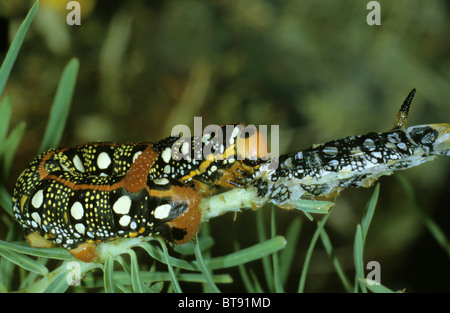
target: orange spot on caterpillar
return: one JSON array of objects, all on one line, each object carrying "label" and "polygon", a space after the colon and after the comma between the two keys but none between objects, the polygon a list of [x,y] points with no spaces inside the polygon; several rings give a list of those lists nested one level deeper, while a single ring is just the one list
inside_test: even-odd
[{"label": "orange spot on caterpillar", "polygon": [[196,234],[200,224],[202,213],[201,209],[199,207],[201,200],[201,196],[194,190],[188,187],[172,186],[170,190],[172,193],[172,202],[183,202],[187,204],[189,209],[179,216],[168,223],[171,228],[177,228],[186,231],[186,235],[180,240],[174,240],[174,244],[181,244],[189,242]]},{"label": "orange spot on caterpillar", "polygon": [[131,165],[130,169],[126,175],[123,180],[123,184],[126,190],[134,193],[139,191],[144,188],[145,188],[148,174],[157,157],[158,157],[158,153],[149,145],[137,158],[133,164]]},{"label": "orange spot on caterpillar", "polygon": [[251,128],[247,127],[242,130],[237,137],[236,144],[236,150],[239,160],[248,159],[252,159],[261,158],[266,159],[270,158],[268,146],[267,139],[264,134],[260,132],[255,128]]}]

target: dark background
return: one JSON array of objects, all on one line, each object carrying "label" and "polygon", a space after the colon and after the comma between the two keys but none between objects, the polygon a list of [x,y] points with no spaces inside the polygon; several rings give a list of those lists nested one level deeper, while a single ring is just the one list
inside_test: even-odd
[{"label": "dark background", "polygon": [[[61,145],[68,146],[90,141],[155,141],[167,136],[177,123],[193,127],[193,116],[202,116],[204,125],[242,122],[257,125],[280,125],[280,153],[294,152],[318,143],[346,136],[390,129],[401,103],[412,88],[418,88],[410,113],[409,125],[450,122],[450,6],[448,1],[381,0],[381,26],[369,26],[366,22],[368,1],[355,0],[247,1],[138,1],[81,1],[81,26],[67,26],[65,1],[45,0],[41,4],[12,72],[5,93],[11,96],[13,107],[12,127],[24,119],[27,123],[27,129],[13,164],[12,175],[6,186],[11,193],[16,178],[37,153],[48,118],[51,104],[63,68],[73,56],[80,60],[80,68],[74,98]],[[379,201],[364,253],[365,261],[375,260],[381,264],[381,281],[387,287],[414,292],[449,292],[450,270],[448,256],[424,227],[419,215],[393,176],[382,178]],[[441,159],[401,173],[413,184],[420,202],[449,237],[450,223],[448,196],[450,190],[449,159]],[[358,189],[343,192],[326,227],[341,263],[349,276],[353,277],[353,237],[372,190]],[[213,252],[216,256],[231,252],[236,239],[242,248],[257,242],[254,213],[249,211],[236,216],[227,215],[210,222],[210,231],[216,242]],[[0,54],[3,58],[17,29],[33,2],[0,0]],[[343,291],[332,266],[319,243],[307,279],[306,291]],[[289,291],[295,291],[305,254],[315,226],[299,212],[277,210],[277,233],[283,235],[290,221],[297,216],[303,217],[303,227]],[[243,291],[237,272],[233,272],[235,285],[224,287],[224,291]],[[248,265],[260,271],[258,262]]]}]

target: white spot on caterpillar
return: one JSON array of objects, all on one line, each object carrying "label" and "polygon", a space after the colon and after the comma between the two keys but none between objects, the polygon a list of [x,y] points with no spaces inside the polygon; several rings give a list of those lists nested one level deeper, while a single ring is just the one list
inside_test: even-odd
[{"label": "white spot on caterpillar", "polygon": [[207,143],[210,138],[211,138],[211,134],[210,133],[206,133],[202,138],[202,142],[205,143]]},{"label": "white spot on caterpillar", "polygon": [[98,156],[97,160],[97,164],[100,169],[104,169],[108,168],[112,161],[111,160],[110,156],[105,152],[101,152]]},{"label": "white spot on caterpillar", "polygon": [[129,212],[132,203],[130,198],[127,196],[122,196],[114,203],[113,208],[114,212],[118,214],[126,214]]},{"label": "white spot on caterpillar", "polygon": [[333,146],[327,146],[323,148],[323,153],[324,153],[330,156],[336,156],[338,153],[338,148]]},{"label": "white spot on caterpillar", "polygon": [[167,218],[169,214],[171,209],[171,205],[167,204],[163,204],[165,205],[158,206],[155,210],[154,213],[154,217],[158,219],[162,219]]},{"label": "white spot on caterpillar", "polygon": [[84,210],[82,204],[78,201],[76,201],[72,206],[70,211],[73,218],[77,220],[79,220],[83,217],[84,213]]},{"label": "white spot on caterpillar", "polygon": [[132,161],[134,163],[138,157],[142,154],[142,151],[140,151],[136,152],[133,156]]},{"label": "white spot on caterpillar", "polygon": [[231,138],[233,138],[233,139],[239,134],[241,129],[239,128],[241,127],[235,127],[233,130],[232,135],[231,133]]},{"label": "white spot on caterpillar", "polygon": [[363,146],[369,151],[372,151],[376,149],[375,143],[372,139],[368,138],[363,142]]},{"label": "white spot on caterpillar", "polygon": [[157,179],[153,180],[155,184],[160,185],[166,185],[170,182],[169,181],[167,178],[159,178],[161,179]]},{"label": "white spot on caterpillar", "polygon": [[70,169],[66,166],[63,164],[61,164],[62,167],[64,171],[69,172],[70,172]]},{"label": "white spot on caterpillar", "polygon": [[407,147],[405,143],[401,142],[397,144],[397,147],[402,150],[405,151],[407,150]]},{"label": "white spot on caterpillar", "polygon": [[137,224],[134,220],[133,222],[131,222],[130,227],[132,230],[133,228],[133,230],[137,228]]},{"label": "white spot on caterpillar", "polygon": [[75,229],[78,233],[83,234],[85,233],[85,227],[82,223],[78,223],[75,225]]},{"label": "white spot on caterpillar", "polygon": [[119,224],[124,227],[128,226],[129,222],[130,224],[131,217],[129,215],[125,215],[121,217],[119,221]]},{"label": "white spot on caterpillar", "polygon": [[392,133],[387,135],[388,140],[392,143],[396,143],[400,142],[400,139],[398,134],[396,133]]},{"label": "white spot on caterpillar", "polygon": [[33,197],[31,201],[31,203],[35,208],[39,208],[42,204],[44,199],[43,192],[43,190],[40,190],[36,192],[36,193]]},{"label": "white spot on caterpillar", "polygon": [[380,159],[382,158],[382,154],[378,151],[375,151],[371,153],[373,157],[378,158],[376,159]]},{"label": "white spot on caterpillar", "polygon": [[166,148],[161,154],[161,156],[164,161],[164,162],[168,163],[170,161],[171,157],[171,150],[170,148]]},{"label": "white spot on caterpillar", "polygon": [[77,155],[75,155],[74,159],[73,157],[73,162],[76,169],[79,171],[84,173],[85,171],[84,165],[83,164],[79,156]]},{"label": "white spot on caterpillar", "polygon": [[328,161],[328,165],[332,167],[333,168],[337,167],[339,165],[339,161],[334,159],[335,160],[331,160],[329,163]]},{"label": "white spot on caterpillar", "polygon": [[189,142],[186,141],[186,142],[181,145],[181,152],[184,156],[185,155],[189,154],[189,150],[190,146]]},{"label": "white spot on caterpillar", "polygon": [[164,168],[164,173],[166,174],[170,174],[171,170],[171,169],[170,165],[166,165]]},{"label": "white spot on caterpillar", "polygon": [[34,211],[31,215],[31,216],[36,223],[40,226],[41,224],[41,219],[39,213],[35,212]]}]

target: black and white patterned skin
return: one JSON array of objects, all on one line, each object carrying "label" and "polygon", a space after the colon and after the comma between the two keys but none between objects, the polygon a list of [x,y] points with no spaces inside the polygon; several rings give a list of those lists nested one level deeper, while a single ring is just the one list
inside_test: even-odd
[{"label": "black and white patterned skin", "polygon": [[351,136],[317,145],[294,154],[281,156],[278,161],[278,167],[272,170],[269,163],[262,164],[252,179],[252,185],[257,187],[259,198],[255,201],[256,205],[271,202],[279,206],[288,208],[295,207],[297,199],[312,199],[316,196],[335,197],[343,188],[370,187],[381,175],[389,175],[398,170],[404,170],[434,159],[439,156],[450,156],[450,124],[434,124],[422,125],[405,128],[406,120],[414,91],[413,90],[403,104],[397,116],[393,129],[386,132],[378,133],[372,132],[365,135]]}]

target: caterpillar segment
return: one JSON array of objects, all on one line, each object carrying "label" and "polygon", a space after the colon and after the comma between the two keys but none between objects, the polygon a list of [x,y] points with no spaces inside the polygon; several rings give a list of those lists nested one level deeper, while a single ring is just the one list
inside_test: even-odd
[{"label": "caterpillar segment", "polygon": [[[95,245],[121,237],[128,238],[160,235],[165,239],[176,244],[186,243],[194,237],[199,227],[202,213],[199,207],[202,197],[216,193],[219,187],[242,186],[243,179],[255,171],[259,154],[248,141],[259,133],[240,134],[245,125],[231,125],[231,135],[223,138],[216,133],[204,138],[193,137],[188,139],[169,137],[156,143],[131,143],[125,144],[103,143],[90,143],[72,148],[53,149],[45,152],[33,160],[20,176],[15,187],[13,199],[13,215],[25,229],[30,245],[38,247],[52,247],[58,244],[69,250],[76,258],[85,262],[95,261],[98,256]],[[209,147],[210,153],[196,158],[191,154],[195,149],[185,143],[200,144],[202,151]],[[237,150],[238,145],[247,145],[249,149],[242,160]],[[172,153],[172,146],[177,147],[182,157]],[[223,131],[228,126],[222,125]]]},{"label": "caterpillar segment", "polygon": [[279,160],[279,165],[275,170],[270,170],[268,164],[261,164],[260,168],[255,172],[251,184],[257,187],[258,197],[254,201],[254,206],[259,207],[270,201],[281,208],[294,208],[298,199],[313,199],[318,196],[331,198],[337,196],[343,189],[361,187],[370,187],[381,175],[391,175],[394,171],[407,169],[432,160],[441,155],[450,156],[450,124],[433,124],[414,126],[406,128],[406,123],[409,109],[415,90],[413,90],[408,96],[399,111],[395,120],[393,129],[382,133],[376,133],[372,132],[365,135],[351,136],[317,145],[294,154],[281,156]]}]

